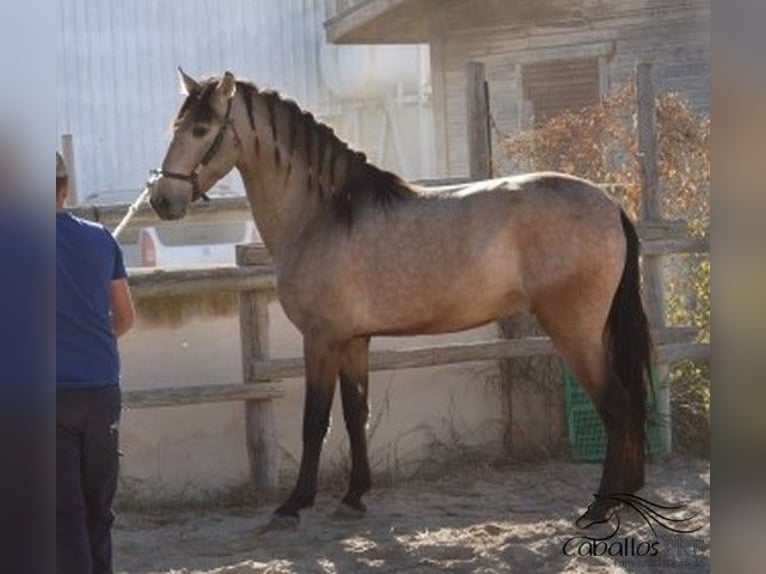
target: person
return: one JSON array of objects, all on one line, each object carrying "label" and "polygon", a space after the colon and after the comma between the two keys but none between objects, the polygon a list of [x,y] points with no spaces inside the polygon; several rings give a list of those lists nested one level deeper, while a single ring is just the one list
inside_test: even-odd
[{"label": "person", "polygon": [[129,331],[134,321],[134,311],[121,250],[117,242],[103,226],[76,218],[63,210],[69,191],[67,167],[58,151],[56,157],[56,515],[56,561],[58,574],[103,574],[112,572],[111,528],[114,517],[111,507],[117,484],[118,466],[118,427],[121,405],[119,382],[120,368],[117,339]]},{"label": "person", "polygon": [[55,391],[54,386],[54,312],[55,258],[49,199],[45,210],[39,203],[41,193],[23,168],[21,157],[0,127],[0,401],[0,460],[4,461],[0,474],[0,573],[38,574],[54,571],[55,530],[51,519],[55,496],[53,473]]}]

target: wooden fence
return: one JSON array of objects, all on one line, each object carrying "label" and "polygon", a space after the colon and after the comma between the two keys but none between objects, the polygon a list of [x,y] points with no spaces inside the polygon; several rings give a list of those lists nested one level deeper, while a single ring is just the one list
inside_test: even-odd
[{"label": "wooden fence", "polygon": [[[263,245],[242,245],[237,248],[236,265],[191,269],[135,269],[129,275],[134,298],[230,291],[239,292],[240,323],[244,384],[218,384],[124,392],[124,403],[131,408],[167,407],[244,400],[246,412],[247,447],[252,477],[257,488],[268,490],[276,487],[278,477],[277,442],[272,401],[285,394],[277,380],[303,376],[303,358],[271,358],[269,351],[269,302],[276,297],[274,269]],[[659,208],[656,139],[654,131],[654,103],[650,65],[638,65],[639,131],[644,167],[643,176],[644,200],[641,220],[637,224],[642,249],[644,280],[647,286],[647,307],[660,361],[664,365],[683,358],[709,357],[709,344],[695,342],[696,332],[687,328],[668,328],[664,325],[661,281],[659,272],[661,257],[675,253],[708,251],[708,240],[686,236],[684,222],[663,220]],[[371,370],[393,370],[551,354],[553,350],[550,340],[543,337],[526,337],[372,352],[370,359]],[[471,63],[468,77],[481,85],[468,85],[471,138],[472,176],[478,178],[491,172],[486,144],[489,140],[487,96],[481,65]],[[212,221],[250,210],[244,198],[214,199],[210,204],[191,207],[191,217]],[[75,214],[113,226],[124,216],[126,206],[74,208]],[[138,225],[156,221],[156,217],[145,207],[138,214],[133,224]],[[436,184],[455,183],[451,181],[431,181]]]}]

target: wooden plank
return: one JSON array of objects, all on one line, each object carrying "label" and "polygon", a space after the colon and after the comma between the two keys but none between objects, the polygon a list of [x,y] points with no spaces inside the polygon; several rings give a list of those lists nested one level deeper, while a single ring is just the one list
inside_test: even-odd
[{"label": "wooden plank", "polygon": [[648,62],[639,62],[636,67],[637,125],[641,182],[642,187],[641,202],[642,218],[646,220],[657,221],[662,219],[661,206],[656,125],[655,94],[652,78],[652,64]]},{"label": "wooden plank", "polygon": [[243,266],[254,266],[273,265],[273,260],[270,253],[264,244],[260,243],[250,243],[248,244],[240,244],[235,246],[236,260]]},{"label": "wooden plank", "polygon": [[709,252],[710,249],[709,238],[705,237],[687,237],[685,238],[663,239],[650,240],[641,242],[641,254],[644,256],[652,256],[681,253],[692,253]]},{"label": "wooden plank", "polygon": [[[638,155],[640,166],[641,192],[640,199],[641,219],[645,221],[659,221],[663,220],[662,211],[659,166],[658,139],[656,129],[656,100],[652,77],[652,64],[648,62],[639,62],[636,66],[636,92]],[[664,327],[665,317],[664,292],[662,273],[662,258],[660,254],[654,255],[644,252],[641,258],[643,295],[649,325],[654,328]],[[670,394],[667,385],[661,385],[658,395],[658,411],[660,416],[670,420],[671,415]],[[660,381],[666,381],[669,371],[667,360],[661,360],[657,368],[657,375]],[[672,425],[666,425],[664,432],[668,453],[672,448]]]},{"label": "wooden plank", "polygon": [[172,295],[182,295],[209,292],[252,290],[265,291],[274,291],[276,287],[274,272],[272,267],[239,267],[228,265],[210,267],[167,269],[131,269],[129,273],[129,281],[134,298],[142,298]]},{"label": "wooden plank", "polygon": [[659,346],[674,343],[689,343],[697,341],[698,331],[694,326],[676,326],[674,327],[666,327],[662,329],[657,329],[652,331],[652,339],[655,345]]},{"label": "wooden plank", "polygon": [[639,237],[643,240],[656,240],[682,238],[688,236],[688,223],[684,220],[657,220],[649,221],[640,219],[634,223]]},{"label": "wooden plank", "polygon": [[[250,206],[246,198],[213,198],[209,203],[197,202],[192,205],[184,221],[212,223],[218,221],[247,220],[251,218]],[[115,227],[127,213],[129,204],[116,204],[107,206],[84,205],[67,208],[68,212],[80,218],[101,223],[110,229]],[[635,222],[640,237],[654,239],[680,237],[687,232],[686,222],[682,220],[663,220],[657,221]],[[456,177],[412,180],[413,184],[435,191],[446,191],[450,189],[458,189],[465,185],[479,181],[484,178]],[[139,208],[128,226],[129,229],[161,223],[149,205],[145,204]]]},{"label": "wooden plank", "polygon": [[[376,371],[431,367],[467,362],[506,359],[551,354],[555,348],[548,337],[527,337],[517,339],[506,339],[432,346],[397,350],[382,350],[372,352],[370,356],[370,371]],[[256,360],[252,364],[253,376],[258,380],[272,380],[302,377],[304,373],[304,363],[302,357]],[[687,327],[675,327],[654,331],[653,336],[659,350],[669,345],[681,345],[673,348],[673,353],[683,353],[686,348],[694,352],[698,351],[693,340],[696,335],[696,329]],[[657,351],[661,357],[663,351]]]},{"label": "wooden plank", "polygon": [[[551,341],[543,336],[528,339],[486,341],[471,343],[463,343],[397,350],[386,350],[371,352],[370,357],[370,370],[374,371],[429,367],[475,361],[492,360],[503,358],[549,354],[554,349]],[[260,380],[268,380],[301,377],[305,371],[302,357],[293,357],[254,362],[253,369],[255,377]]]},{"label": "wooden plank", "polygon": [[[252,216],[250,205],[246,197],[213,197],[210,202],[196,202],[190,206],[183,222],[203,222],[207,223],[250,220]],[[130,204],[123,203],[108,205],[80,205],[66,208],[68,212],[82,219],[101,223],[111,230],[118,225],[127,213]],[[127,228],[134,229],[139,227],[156,225],[162,222],[147,202],[139,207]],[[426,187],[468,183],[470,179],[462,176],[452,178],[438,178],[414,180],[414,184]],[[137,198],[141,190],[136,190]]]},{"label": "wooden plank", "polygon": [[231,384],[191,386],[174,388],[156,388],[148,390],[123,390],[122,395],[123,404],[129,408],[147,408],[194,405],[245,400],[252,401],[266,401],[284,396],[285,392],[278,383],[261,383],[257,385]]},{"label": "wooden plank", "polygon": [[[217,197],[208,202],[195,202],[190,206],[183,222],[206,221],[204,222],[225,221],[248,218],[251,211],[247,197]],[[92,205],[75,207],[67,210],[72,214],[81,218],[101,223],[111,230],[120,222],[127,212],[130,204],[115,204],[113,205]],[[131,228],[144,226],[157,225],[161,221],[149,204],[145,202],[137,211],[130,224]],[[136,198],[141,191],[136,190]]]},{"label": "wooden plank", "polygon": [[[254,290],[272,292],[276,289],[276,282],[268,251],[261,245],[252,246],[241,246],[243,260],[252,263],[246,267],[239,267],[227,265],[195,268],[175,268],[159,269],[135,268],[130,270],[130,284],[133,295],[137,298],[157,297],[171,295],[181,295],[208,292]],[[640,235],[647,232],[653,239],[642,241],[642,254],[646,256],[673,253],[702,252],[709,251],[709,238],[677,237],[678,227],[672,222],[655,222],[648,226],[636,225]]]},{"label": "wooden plank", "polygon": [[484,64],[479,62],[469,62],[466,66],[466,106],[468,153],[469,161],[469,174],[471,178],[478,180],[491,177],[491,140],[489,126],[489,113]]},{"label": "wooden plank", "polygon": [[[655,94],[652,79],[652,64],[648,62],[639,62],[636,67],[637,123],[641,185],[641,220],[660,222],[662,218],[656,125]],[[643,286],[648,318],[651,325],[657,327],[664,324],[664,310],[661,262],[660,257],[647,255],[643,258]]]},{"label": "wooden plank", "polygon": [[76,164],[75,159],[73,138],[72,134],[63,134],[61,137],[61,153],[67,168],[67,173],[69,193],[66,204],[68,206],[79,204],[79,198],[77,185]]},{"label": "wooden plank", "polygon": [[673,343],[657,346],[657,358],[663,363],[669,364],[673,362],[685,359],[709,359],[711,354],[710,343],[694,342],[689,342],[685,343]]},{"label": "wooden plank", "polygon": [[[171,388],[158,388],[147,390],[123,390],[123,404],[129,408],[141,408],[172,407],[238,401],[266,401],[283,397],[285,392],[279,383],[260,382],[256,384],[238,384],[206,385]],[[687,342],[685,343],[666,343],[658,347],[658,356],[662,361],[671,362],[687,358],[692,359],[705,359],[710,357],[710,343]],[[302,375],[302,366],[297,372],[289,377]],[[298,361],[302,364],[302,359],[290,359],[290,361]]]}]

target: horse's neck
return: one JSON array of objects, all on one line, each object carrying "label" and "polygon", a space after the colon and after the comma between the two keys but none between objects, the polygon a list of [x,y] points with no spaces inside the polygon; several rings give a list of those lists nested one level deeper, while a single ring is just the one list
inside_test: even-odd
[{"label": "horse's neck", "polygon": [[310,216],[306,213],[308,205],[296,205],[296,190],[294,185],[284,185],[284,174],[266,171],[262,173],[245,168],[240,168],[240,172],[259,233],[265,244],[274,258],[278,258],[284,248],[290,244],[292,240],[299,236]]},{"label": "horse's neck", "polygon": [[316,216],[321,207],[316,197],[309,193],[303,180],[306,176],[304,166],[300,165],[297,158],[292,158],[293,164],[289,169],[287,162],[281,162],[278,166],[274,161],[274,142],[264,126],[255,125],[258,138],[257,150],[255,143],[255,133],[243,151],[244,159],[238,166],[259,232],[266,246],[274,258],[278,258],[284,248],[298,238],[303,230]]},{"label": "horse's neck", "polygon": [[[278,258],[282,250],[298,239],[305,228],[328,209],[328,203],[321,200],[320,178],[326,178],[327,174],[316,168],[318,163],[326,163],[323,152],[318,149],[319,134],[305,128],[291,126],[291,121],[298,120],[289,116],[290,111],[277,107],[270,110],[267,102],[260,96],[254,96],[253,101],[255,129],[251,129],[248,118],[242,121],[242,125],[246,125],[251,134],[245,147],[238,167],[243,179],[256,223],[264,242],[274,258]],[[345,179],[345,162],[341,161],[333,182],[321,181],[322,186],[328,187],[332,184],[341,185]]]}]

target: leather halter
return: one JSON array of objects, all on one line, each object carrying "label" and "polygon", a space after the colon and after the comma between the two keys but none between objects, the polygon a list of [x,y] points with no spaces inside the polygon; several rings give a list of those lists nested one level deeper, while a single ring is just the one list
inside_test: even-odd
[{"label": "leather halter", "polygon": [[186,174],[170,171],[160,168],[150,170],[150,184],[162,177],[180,180],[189,183],[192,187],[193,192],[192,201],[193,202],[201,198],[205,201],[211,201],[207,194],[200,191],[198,180],[198,176],[200,172],[213,158],[219,150],[225,135],[226,129],[230,127],[234,135],[237,147],[241,145],[241,140],[231,119],[232,98],[228,99],[226,112],[218,132],[214,140],[201,159],[190,173]]}]

